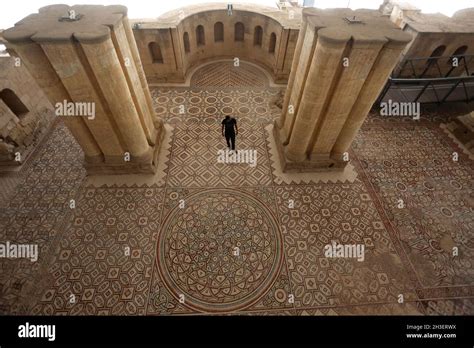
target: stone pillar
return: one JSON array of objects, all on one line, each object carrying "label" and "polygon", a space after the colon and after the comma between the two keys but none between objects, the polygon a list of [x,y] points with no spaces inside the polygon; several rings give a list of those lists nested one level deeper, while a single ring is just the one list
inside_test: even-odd
[{"label": "stone pillar", "polygon": [[[43,51],[40,45],[32,41],[20,41],[14,45],[8,44],[9,47],[14,47],[14,52],[21,57],[21,63],[25,65],[39,86],[45,93],[49,100],[54,106],[54,102],[66,100],[71,101],[70,97]],[[63,118],[65,123],[77,141],[80,145],[84,152],[86,163],[100,163],[104,160],[101,151],[85,123],[83,119],[79,118]]]},{"label": "stone pillar", "polygon": [[[151,97],[127,17],[127,9],[121,6],[81,5],[73,6],[61,5],[52,5],[40,9],[38,14],[30,15],[3,33],[9,47],[18,53],[54,105],[67,103],[74,106],[74,115],[60,115],[85,152],[85,166],[90,174],[154,173],[156,169],[156,159],[163,134],[163,128],[154,113]],[[94,115],[84,114],[86,110],[94,110]]]},{"label": "stone pillar", "polygon": [[284,171],[305,171],[342,170],[347,163],[343,155],[348,149],[404,48],[412,38],[397,28],[378,11],[366,10],[353,11],[348,9],[322,10],[311,8],[303,9],[303,21],[297,45],[287,90],[285,96],[281,119],[275,123],[274,133]]},{"label": "stone pillar", "polygon": [[163,121],[155,115],[154,110],[151,94],[149,90],[148,85],[140,57],[138,48],[128,17],[124,16],[123,20],[125,31],[127,38],[131,51],[135,65],[137,71],[139,76],[141,85],[145,95],[148,108],[148,112],[157,130],[157,132],[161,132],[163,128]]},{"label": "stone pillar", "polygon": [[[296,73],[291,73],[291,72],[295,72],[298,68],[300,60],[302,60],[301,54],[306,30],[307,25],[303,22],[297,42],[293,59],[292,64],[291,70],[287,86],[287,92],[285,93],[281,117],[276,121],[281,129],[282,133],[282,140],[286,146],[288,143],[288,139],[287,135],[289,135],[293,125],[294,117],[294,110],[290,110],[290,102],[292,95],[292,91],[299,91],[302,89],[293,88],[295,83]],[[313,45],[310,45],[310,47],[306,46],[305,51],[308,56],[306,59],[312,54]],[[294,103],[291,103],[292,109],[294,109]],[[301,74],[297,77],[302,78]],[[293,100],[298,97],[294,96]],[[314,32],[311,34],[314,35]]]}]

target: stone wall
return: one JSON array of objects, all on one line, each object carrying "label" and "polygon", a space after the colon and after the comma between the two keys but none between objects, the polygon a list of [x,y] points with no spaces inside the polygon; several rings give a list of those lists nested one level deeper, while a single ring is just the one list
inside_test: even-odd
[{"label": "stone wall", "polygon": [[[280,82],[286,82],[288,78],[298,35],[301,17],[300,13],[301,9],[284,11],[253,5],[234,5],[232,15],[228,15],[225,4],[207,4],[198,6],[191,6],[165,14],[155,21],[143,20],[135,20],[134,33],[147,78],[150,83],[169,82],[183,82],[191,68],[211,59],[228,58],[236,58],[256,63],[267,69],[272,74],[275,81]],[[244,30],[243,41],[236,40],[236,23],[242,23]],[[152,42],[159,46],[161,54],[155,54],[154,59],[151,46]],[[198,26],[202,26],[203,40],[198,42]],[[261,40],[256,38],[260,36],[256,33],[257,27],[261,27]],[[220,36],[219,23],[222,23],[222,37]]]},{"label": "stone wall", "polygon": [[[49,128],[54,118],[54,113],[53,108],[26,68],[22,65],[15,64],[15,57],[0,57],[0,171],[7,171],[21,164],[26,160],[40,140]],[[21,156],[14,156],[17,152]]]},{"label": "stone wall", "polygon": [[[382,13],[390,18],[390,20],[407,33],[411,34],[414,39],[405,49],[402,54],[401,60],[408,58],[441,56],[446,57],[438,62],[441,73],[445,74],[451,69],[452,65],[451,56],[460,54],[469,55],[474,55],[474,9],[472,8],[458,11],[451,17],[438,13],[430,14],[423,13],[415,7],[405,2],[394,0],[385,0],[379,9]],[[415,71],[419,74],[424,73],[424,77],[439,77],[438,67],[433,64],[426,72],[427,66],[431,63],[427,60],[421,60],[419,61],[412,61]],[[458,76],[464,74],[463,66],[464,62],[460,62],[460,67],[452,71],[449,76]],[[466,62],[470,70],[474,72],[474,57],[470,57]],[[410,66],[410,69],[406,69],[406,73],[410,75],[412,70]]]},{"label": "stone wall", "polygon": [[155,173],[157,164],[156,159],[164,132],[161,119],[157,118],[154,112],[151,96],[141,64],[138,51],[127,15],[127,10],[124,6],[78,5],[73,6],[61,5],[51,5],[39,9],[38,13],[30,15],[2,34],[7,41],[7,47],[18,54],[48,98],[53,104],[66,105],[60,116],[84,151],[84,164],[89,174]]},{"label": "stone wall", "polygon": [[[223,58],[238,58],[259,64],[270,72],[276,82],[287,83],[301,23],[301,9],[280,10],[260,6],[235,4],[232,15],[228,15],[224,4],[201,4],[169,12],[154,20],[146,19],[134,20],[134,34],[149,83],[180,83],[185,81],[187,75],[192,68],[208,60]],[[472,17],[473,9],[460,10],[451,17],[440,14],[425,14],[407,2],[392,0],[387,0],[380,6],[380,12],[387,17],[400,28],[410,34],[414,39],[405,49],[400,58],[431,57],[438,47],[444,47],[440,55],[448,57],[440,63],[441,72],[445,73],[451,69],[450,57],[466,46],[463,54],[474,55],[474,21]],[[434,65],[426,72],[428,61],[414,61],[416,72],[428,77],[440,74]],[[235,41],[235,25],[239,21],[245,28],[244,41]],[[160,59],[153,59],[149,45],[154,42],[159,46],[161,52]],[[215,23],[223,23],[223,40],[215,40]],[[255,45],[255,29],[259,25],[262,29],[262,45]],[[202,25],[204,33],[204,44],[197,44],[197,27]],[[451,72],[450,76],[463,75],[463,61],[458,68]],[[275,52],[269,52],[272,32],[276,37]],[[470,69],[474,70],[474,59],[469,59],[467,63]],[[190,43],[185,50],[185,35]]]},{"label": "stone wall", "polygon": [[[414,30],[404,30],[414,34],[414,40],[404,52],[402,58],[421,57],[429,57],[433,55],[436,50],[445,58],[439,60],[438,63],[439,68],[433,64],[426,72],[429,62],[428,60],[422,60],[413,62],[416,72],[420,74],[425,71],[424,77],[439,77],[439,70],[444,76],[452,67],[452,62],[450,57],[456,54],[457,50],[464,46],[468,46],[464,53],[466,55],[474,55],[474,28],[472,33],[435,32],[417,32]],[[463,67],[464,62],[460,61],[458,63],[459,67],[452,71],[449,76],[457,76],[465,74]],[[474,57],[470,57],[466,61],[470,71],[474,73]]]},{"label": "stone wall", "polygon": [[275,125],[274,132],[283,171],[312,171],[343,170],[349,160],[347,151],[400,56],[401,52],[410,41],[411,36],[403,32],[378,11],[372,10],[329,9],[323,10],[308,8],[303,11],[303,25],[299,35],[295,56],[300,59],[294,60],[284,100],[281,117]]}]

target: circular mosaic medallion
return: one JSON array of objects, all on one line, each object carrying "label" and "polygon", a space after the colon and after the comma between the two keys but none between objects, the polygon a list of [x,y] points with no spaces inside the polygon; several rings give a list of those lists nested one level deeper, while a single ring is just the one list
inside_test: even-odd
[{"label": "circular mosaic medallion", "polygon": [[454,215],[453,213],[450,209],[446,207],[442,207],[441,210],[442,214],[448,217],[453,217]]},{"label": "circular mosaic medallion", "polygon": [[217,110],[215,107],[211,106],[210,107],[206,107],[205,111],[206,115],[212,116],[216,116]]},{"label": "circular mosaic medallion", "polygon": [[406,191],[407,189],[406,185],[400,182],[397,182],[395,185],[398,190],[402,191]]},{"label": "circular mosaic medallion", "polygon": [[158,106],[154,108],[156,109],[155,110],[156,114],[161,115],[166,113],[167,109],[163,107],[159,106]]},{"label": "circular mosaic medallion", "polygon": [[243,106],[239,108],[238,111],[239,113],[244,114],[248,114],[250,111],[251,110],[247,107]]},{"label": "circular mosaic medallion", "polygon": [[198,107],[193,106],[189,108],[188,109],[188,113],[192,115],[196,115],[200,113],[201,111],[202,110]]},{"label": "circular mosaic medallion", "polygon": [[238,98],[238,103],[242,104],[246,104],[249,103],[249,98],[245,96],[242,96]]},{"label": "circular mosaic medallion", "polygon": [[166,216],[158,241],[157,264],[160,274],[168,289],[177,299],[184,298],[184,305],[205,312],[227,312],[245,308],[253,304],[266,293],[279,273],[282,262],[282,242],[278,224],[272,212],[256,198],[246,193],[227,189],[213,189],[199,192],[186,198],[184,208],[177,206]]},{"label": "circular mosaic medallion", "polygon": [[258,108],[257,106],[255,110],[256,112],[256,113],[261,115],[266,113],[267,111],[268,110],[264,107],[258,106]]},{"label": "circular mosaic medallion", "polygon": [[435,187],[431,182],[427,181],[426,180],[423,184],[426,189],[433,191],[435,188]]},{"label": "circular mosaic medallion", "polygon": [[461,189],[462,187],[462,185],[458,182],[454,180],[451,180],[450,182],[451,186],[457,189]]},{"label": "circular mosaic medallion", "polygon": [[260,104],[264,102],[265,101],[264,98],[257,96],[258,97],[254,97],[253,99],[255,103]]},{"label": "circular mosaic medallion", "polygon": [[189,97],[189,101],[193,104],[197,104],[201,102],[203,100],[200,97],[194,96],[190,98]]},{"label": "circular mosaic medallion", "polygon": [[226,96],[222,98],[221,101],[226,104],[229,104],[233,102],[233,99],[230,97]]},{"label": "circular mosaic medallion", "polygon": [[217,102],[217,98],[212,96],[210,96],[205,99],[205,100],[207,104],[213,104]]},{"label": "circular mosaic medallion", "polygon": [[165,96],[161,96],[156,98],[156,102],[159,104],[163,104],[168,103],[169,99],[169,98]]},{"label": "circular mosaic medallion", "polygon": [[185,98],[181,96],[176,96],[178,97],[173,98],[173,102],[177,104],[182,104],[184,103],[186,99]]},{"label": "circular mosaic medallion", "polygon": [[226,115],[231,114],[233,113],[233,109],[232,107],[228,107],[226,106],[221,109],[222,114]]}]

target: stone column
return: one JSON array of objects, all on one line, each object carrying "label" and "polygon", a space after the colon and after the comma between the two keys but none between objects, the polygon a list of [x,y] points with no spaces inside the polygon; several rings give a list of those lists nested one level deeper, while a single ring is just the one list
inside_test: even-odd
[{"label": "stone column", "polygon": [[118,129],[122,130],[121,135],[126,149],[131,155],[139,157],[144,155],[149,149],[145,131],[142,126],[138,111],[132,98],[132,92],[130,89],[114,46],[112,40],[106,40],[99,42],[90,41],[80,36],[79,40],[92,70],[94,71],[99,88],[104,91],[110,91],[110,93],[104,93],[105,101],[114,117]]},{"label": "stone column", "polygon": [[112,33],[113,44],[114,44],[122,69],[125,74],[127,84],[130,85],[130,90],[133,101],[148,142],[151,145],[153,145],[156,137],[156,130],[153,124],[152,113],[148,106],[144,90],[143,90],[140,78],[125,30],[123,21],[117,25],[117,26]]},{"label": "stone column", "polygon": [[338,136],[331,153],[334,158],[341,158],[344,152],[348,151],[351,144],[357,134],[373,104],[381,92],[386,82],[387,78],[398,62],[400,51],[405,46],[405,42],[394,41],[390,41],[383,46],[374,64],[372,69],[364,83],[359,95],[359,101],[355,103],[351,112]]},{"label": "stone column", "polygon": [[313,57],[302,91],[294,124],[285,154],[290,160],[299,162],[307,159],[307,150],[312,142],[315,126],[321,117],[325,110],[326,104],[328,97],[333,91],[333,83],[337,78],[338,68],[345,49],[347,41],[345,37],[333,39],[328,39],[320,36],[315,49]]},{"label": "stone column", "polygon": [[121,161],[124,151],[115,133],[111,133],[105,137],[103,135],[103,130],[112,128],[109,111],[104,109],[104,105],[101,100],[100,91],[96,91],[96,87],[95,81],[91,81],[85,68],[81,62],[81,58],[78,54],[76,44],[70,42],[65,44],[49,43],[42,43],[41,47],[50,61],[62,82],[63,85],[67,90],[72,101],[87,101],[95,104],[95,114],[94,119],[71,117],[63,118],[70,120],[82,120],[86,124],[102,153],[105,160],[117,159],[117,163]]},{"label": "stone column", "polygon": [[343,169],[347,163],[343,155],[348,149],[404,48],[411,39],[410,35],[403,32],[394,26],[389,19],[374,10],[361,10],[353,11],[349,9],[321,10],[312,8],[303,9],[303,22],[298,41],[280,120],[275,123],[274,133],[284,171],[314,171]]},{"label": "stone column", "polygon": [[[288,139],[291,129],[293,125],[294,117],[294,110],[289,110],[290,103],[292,104],[292,108],[294,109],[296,96],[292,99],[292,91],[298,92],[302,89],[293,88],[297,74],[295,73],[298,69],[299,63],[301,59],[301,55],[304,39],[306,36],[305,32],[307,27],[306,23],[303,21],[295,50],[294,57],[293,57],[291,70],[287,86],[287,92],[285,93],[282,110],[282,115],[277,121],[278,125],[281,129],[282,135],[282,140],[286,146],[288,143]],[[312,50],[312,43],[310,47],[306,46],[306,51]],[[311,56],[312,52],[311,52],[306,53]],[[314,36],[314,31],[310,34]],[[301,78],[301,75],[297,76]],[[294,102],[290,102],[291,99]]]},{"label": "stone column", "polygon": [[[43,51],[40,45],[32,41],[27,41],[23,42],[19,42],[14,45],[9,44],[9,47],[14,47],[14,52],[21,57],[21,64],[25,64],[30,73],[53,105],[54,107],[54,102],[71,101],[70,97]],[[99,147],[83,119],[79,118],[64,118],[63,120],[76,140],[84,151],[85,159],[86,163],[101,163],[103,160],[103,156]]]},{"label": "stone column", "polygon": [[[19,22],[12,28],[5,31],[4,36],[11,48],[27,63],[30,70],[53,104],[69,102],[75,106],[77,112],[79,104],[93,106],[96,115],[85,115],[61,116],[83,149],[86,155],[85,165],[89,173],[115,174],[130,173],[153,173],[156,169],[156,159],[163,133],[160,122],[156,120],[150,95],[136,47],[126,15],[128,10],[122,6],[80,5],[75,6],[59,5],[51,5],[40,9],[38,14],[31,15]],[[28,50],[29,46],[36,49]]]},{"label": "stone column", "polygon": [[133,31],[129,22],[128,17],[124,16],[123,20],[125,31],[127,38],[131,51],[135,65],[137,71],[139,76],[141,85],[145,95],[148,108],[148,112],[153,121],[158,132],[162,131],[163,121],[155,115],[154,110],[151,94],[148,85],[140,57],[138,48],[137,43],[134,36]]}]

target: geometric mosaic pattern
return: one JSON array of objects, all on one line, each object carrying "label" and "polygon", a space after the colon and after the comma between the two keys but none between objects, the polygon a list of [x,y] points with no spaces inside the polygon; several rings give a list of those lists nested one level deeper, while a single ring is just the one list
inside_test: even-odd
[{"label": "geometric mosaic pattern", "polygon": [[[85,176],[85,172],[82,166],[82,153],[78,145],[63,124],[57,124],[54,130],[43,145],[39,147],[22,169],[17,175],[17,182],[8,202],[5,202],[0,210],[0,241],[22,244],[38,244],[39,257],[37,262],[32,262],[28,259],[0,259],[0,312],[5,313],[21,314],[27,312],[27,303],[34,298],[32,292],[37,286],[36,280],[43,276],[42,268],[49,262],[52,255],[52,246],[62,233],[65,221],[69,218],[72,212],[69,208],[70,199],[75,199]],[[4,180],[1,176],[0,181]]]},{"label": "geometric mosaic pattern", "polygon": [[202,67],[192,76],[191,83],[192,86],[200,88],[222,88],[224,87],[239,88],[246,86],[254,88],[265,88],[268,84],[268,80],[257,67],[244,62],[240,63],[236,67],[233,62],[226,61],[228,62],[215,62]]},{"label": "geometric mosaic pattern", "polygon": [[102,314],[116,315],[129,314],[133,315],[144,314],[146,305],[153,261],[154,247],[160,223],[159,209],[162,203],[162,190],[149,188],[132,189],[109,188],[97,189],[84,189],[77,203],[77,209],[56,249],[55,258],[48,270],[49,278],[45,282],[48,290],[42,294],[41,302],[32,309],[33,314],[85,314],[89,315]]},{"label": "geometric mosaic pattern", "polygon": [[[162,180],[153,184],[141,183],[134,186],[110,184],[99,187],[88,185],[82,165],[83,154],[66,127],[59,122],[13,180],[11,175],[0,177],[0,187],[6,187],[0,207],[0,242],[37,243],[40,250],[38,263],[23,259],[0,260],[0,313],[46,315],[183,315],[207,313],[254,315],[383,315],[387,314],[474,315],[474,206],[473,202],[474,164],[440,127],[446,116],[433,113],[416,122],[406,119],[382,118],[374,114],[369,115],[350,150],[351,163],[358,176],[350,182],[280,182],[272,171],[266,128],[281,112],[273,103],[280,89],[271,88],[259,70],[244,70],[241,76],[234,66],[213,64],[196,71],[190,87],[154,88],[152,92],[156,112],[173,128]],[[229,112],[238,119],[237,149],[257,150],[256,167],[243,163],[225,164],[217,162],[217,151],[226,148],[219,121]],[[324,257],[324,246],[332,242],[365,245],[365,260]],[[459,161],[452,162],[452,152],[459,152]],[[458,247],[459,255],[453,256],[453,247]],[[401,293],[405,303],[397,303]],[[233,254],[238,245],[240,256]],[[209,75],[210,69],[220,74]],[[70,209],[71,198],[76,208]]]},{"label": "geometric mosaic pattern", "polygon": [[[295,307],[312,307],[389,302],[396,303],[399,294],[403,294],[406,300],[416,300],[416,295],[413,290],[411,281],[404,271],[403,266],[393,247],[388,234],[369,195],[361,183],[344,184],[301,186],[284,186],[276,188],[276,193],[285,245],[288,267],[295,297]],[[327,258],[324,254],[324,247],[334,241],[339,244],[365,244],[365,260],[360,263],[357,259],[339,258]],[[294,207],[288,208],[289,200],[294,200]]]},{"label": "geometric mosaic pattern", "polygon": [[226,115],[232,115],[238,119],[240,123],[245,122],[257,122],[265,125],[279,117],[281,110],[271,103],[277,98],[279,90],[275,88],[259,89],[254,90],[247,88],[238,89],[223,88],[206,90],[191,88],[156,88],[152,90],[152,94],[156,103],[154,108],[157,115],[164,119],[168,123],[175,124],[183,121],[196,122],[202,121],[208,123],[215,122],[219,124]]},{"label": "geometric mosaic pattern", "polygon": [[[378,195],[382,203],[382,209],[397,232],[397,238],[410,262],[415,265],[414,270],[422,288],[462,286],[471,289],[474,284],[474,211],[473,196],[474,168],[473,161],[445,135],[437,122],[426,119],[415,126],[404,122],[381,125],[366,122],[353,146],[367,178],[367,186],[374,196]],[[378,146],[386,138],[388,131],[394,140],[391,144],[390,151],[385,151]],[[453,161],[452,152],[457,152],[459,161]],[[400,198],[404,203],[404,208],[398,208]],[[453,256],[453,247],[458,249],[458,256]],[[362,142],[362,138],[371,140]]]},{"label": "geometric mosaic pattern", "polygon": [[198,310],[215,312],[236,310],[246,307],[260,298],[273,283],[280,270],[282,259],[281,237],[277,221],[272,214],[257,198],[236,190],[222,189],[213,189],[198,192],[187,198],[184,205],[175,207],[166,218],[159,239],[157,264],[161,275],[167,285],[170,292],[175,292],[176,298],[182,296],[182,302]]},{"label": "geometric mosaic pattern", "polygon": [[270,167],[265,144],[265,135],[263,126],[255,122],[238,121],[239,132],[236,142],[236,149],[255,151],[258,165],[252,166],[247,163],[222,163],[218,162],[219,151],[227,149],[225,139],[222,135],[220,122],[208,121],[199,122],[184,121],[176,126],[171,152],[172,156],[169,167],[168,184],[174,187],[225,187],[270,185],[271,181]]}]

